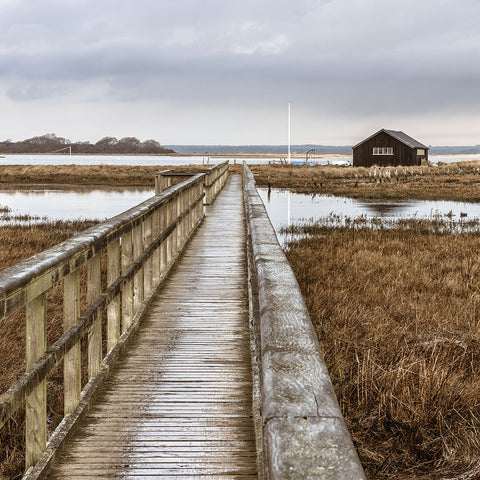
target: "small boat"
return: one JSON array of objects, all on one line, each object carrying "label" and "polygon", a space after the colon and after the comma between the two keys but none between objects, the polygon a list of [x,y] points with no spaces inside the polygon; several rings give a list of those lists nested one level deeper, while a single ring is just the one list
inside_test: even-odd
[{"label": "small boat", "polygon": [[291,165],[296,166],[314,166],[314,162],[302,160],[298,160],[300,161],[293,161],[292,160]]}]

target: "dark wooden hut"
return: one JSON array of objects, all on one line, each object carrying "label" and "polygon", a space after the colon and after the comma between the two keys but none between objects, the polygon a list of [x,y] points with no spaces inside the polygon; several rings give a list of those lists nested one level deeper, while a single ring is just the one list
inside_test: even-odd
[{"label": "dark wooden hut", "polygon": [[353,166],[364,166],[368,167],[373,165],[384,166],[393,166],[402,165],[407,166],[420,165],[428,162],[428,147],[427,147],[411,137],[400,131],[382,129],[353,147]]}]

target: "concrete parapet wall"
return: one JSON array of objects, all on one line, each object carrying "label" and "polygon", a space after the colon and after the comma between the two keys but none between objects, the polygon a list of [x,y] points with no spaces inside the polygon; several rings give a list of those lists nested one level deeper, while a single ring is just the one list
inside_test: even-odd
[{"label": "concrete parapet wall", "polygon": [[360,480],[366,478],[342,416],[316,335],[295,277],[279,243],[262,201],[257,192],[253,175],[245,164],[243,175],[244,195],[249,241],[249,266],[253,306],[252,325],[259,375],[258,379],[261,416],[259,437],[262,443],[263,468],[262,477],[268,480],[286,479],[297,480],[303,479]]}]

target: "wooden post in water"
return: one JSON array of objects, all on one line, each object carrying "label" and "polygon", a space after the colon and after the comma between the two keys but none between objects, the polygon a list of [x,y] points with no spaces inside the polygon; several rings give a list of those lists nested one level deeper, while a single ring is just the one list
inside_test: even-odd
[{"label": "wooden post in water", "polygon": [[[120,330],[121,319],[120,296],[117,296],[110,301],[107,308],[107,351],[110,351],[117,343],[120,336],[121,328]],[[120,243],[118,239],[108,244],[107,249],[107,285],[109,286],[119,278],[121,270],[120,265]]]},{"label": "wooden post in water", "polygon": [[[44,378],[32,391],[26,398],[25,427],[25,465],[27,469],[38,461],[46,447],[47,439],[47,405],[46,382]],[[46,349],[46,297],[44,292],[26,305],[26,370],[30,367],[42,356]]]},{"label": "wooden post in water", "polygon": [[[97,310],[92,324],[89,330],[88,339],[88,373],[89,379],[94,378],[100,371],[103,356],[102,353],[102,314],[100,310]],[[101,254],[98,253],[88,260],[87,269],[87,302],[90,306],[101,294]]]},{"label": "wooden post in water", "polygon": [[[64,360],[64,411],[65,415],[71,413],[77,406],[80,400],[81,392],[81,345],[79,340],[65,355]],[[64,323],[64,332],[68,331],[76,322],[80,315],[80,271],[78,268],[64,278],[64,296],[63,301]]]},{"label": "wooden post in water", "polygon": [[[133,318],[133,280],[127,279],[122,287],[122,317],[121,326],[122,334],[131,325]],[[133,262],[133,249],[132,232],[131,230],[122,235],[121,240],[121,261],[122,275]]]}]

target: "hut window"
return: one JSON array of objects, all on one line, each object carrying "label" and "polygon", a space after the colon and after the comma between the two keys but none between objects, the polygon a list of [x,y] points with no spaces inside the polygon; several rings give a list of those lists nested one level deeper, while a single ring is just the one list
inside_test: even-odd
[{"label": "hut window", "polygon": [[425,150],[423,149],[417,149],[417,155],[420,156],[424,156],[425,154]]},{"label": "hut window", "polygon": [[373,150],[373,155],[393,155],[393,147],[374,147]]}]

